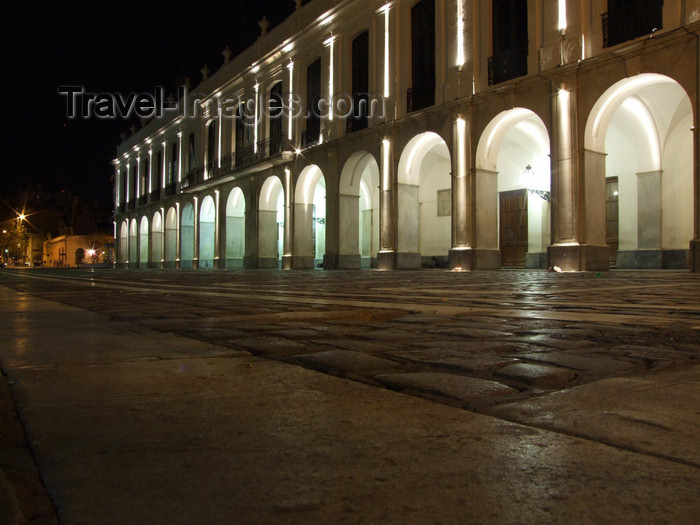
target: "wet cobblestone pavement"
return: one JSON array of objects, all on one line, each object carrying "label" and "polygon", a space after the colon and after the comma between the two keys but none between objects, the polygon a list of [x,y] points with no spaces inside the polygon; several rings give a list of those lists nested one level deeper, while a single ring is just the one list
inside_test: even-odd
[{"label": "wet cobblestone pavement", "polygon": [[700,363],[700,275],[683,272],[623,272],[568,274],[520,271],[458,273],[438,271],[406,272],[345,272],[89,270],[28,270],[0,272],[0,284],[46,299],[109,315],[115,322],[127,322],[220,345],[223,353],[244,351],[327,373],[473,410],[489,412],[495,406],[611,377],[646,373]]}]

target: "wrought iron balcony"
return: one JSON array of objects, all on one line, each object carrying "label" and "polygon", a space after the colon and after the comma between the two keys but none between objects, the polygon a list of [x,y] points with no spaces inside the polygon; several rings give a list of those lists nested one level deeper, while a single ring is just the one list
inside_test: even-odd
[{"label": "wrought iron balcony", "polygon": [[409,113],[435,105],[435,85],[431,83],[428,84],[421,84],[407,89],[407,113]]},{"label": "wrought iron balcony", "polygon": [[527,75],[527,61],[528,51],[526,45],[521,48],[515,48],[497,53],[488,58],[488,81],[489,85],[494,85],[523,76]]},{"label": "wrought iron balcony", "polygon": [[139,196],[138,203],[141,207],[141,205],[146,205],[148,201],[148,198],[146,194],[142,194],[144,195]]},{"label": "wrought iron balcony", "polygon": [[165,186],[164,191],[165,196],[171,196],[175,194],[176,188],[176,184],[177,183],[173,182]]},{"label": "wrought iron balcony", "polygon": [[663,28],[663,0],[639,0],[602,14],[603,47],[611,47],[650,33]]},{"label": "wrought iron balcony", "polygon": [[161,191],[160,187],[158,187],[152,191],[150,195],[150,200],[153,201],[151,202],[160,200],[161,196]]},{"label": "wrought iron balcony", "polygon": [[307,130],[302,132],[301,139],[301,145],[302,149],[308,148],[320,144],[320,131],[311,131]]},{"label": "wrought iron balcony", "polygon": [[126,208],[129,210],[134,210],[135,208],[135,202],[136,201],[132,200],[127,203],[126,204]]}]

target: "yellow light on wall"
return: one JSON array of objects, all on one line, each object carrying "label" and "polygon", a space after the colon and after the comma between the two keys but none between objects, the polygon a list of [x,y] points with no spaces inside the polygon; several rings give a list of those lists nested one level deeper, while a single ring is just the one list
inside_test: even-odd
[{"label": "yellow light on wall", "polygon": [[561,35],[565,34],[567,26],[566,1],[567,0],[558,0],[558,29]]},{"label": "yellow light on wall", "polygon": [[389,159],[391,144],[389,140],[385,139],[382,142],[382,189],[385,190],[389,188],[390,182],[390,170]]},{"label": "yellow light on wall", "polygon": [[258,149],[258,113],[259,107],[258,109],[259,89],[260,85],[256,82],[254,86],[255,96],[255,108],[254,117],[255,119],[253,124],[254,126],[254,152],[257,153]]},{"label": "yellow light on wall", "polygon": [[289,85],[288,108],[288,138],[290,141],[293,140],[293,117],[292,113],[293,101],[293,76],[294,64],[291,59],[287,67],[289,71]]},{"label": "yellow light on wall", "polygon": [[461,68],[465,62],[464,41],[464,0],[457,0],[457,53],[456,66]]},{"label": "yellow light on wall", "polygon": [[464,176],[466,169],[466,144],[465,140],[466,136],[466,121],[459,117],[456,122],[457,126],[457,137],[458,143],[457,148],[458,172],[457,176]]},{"label": "yellow light on wall", "polygon": [[390,6],[388,3],[384,9],[385,22],[384,41],[384,97],[389,99],[390,93],[389,64],[389,58],[390,50],[389,52],[390,40]]},{"label": "yellow light on wall", "polygon": [[334,89],[334,45],[335,37],[329,37],[324,43],[325,46],[329,47],[329,108],[328,119],[331,123],[333,120],[333,102],[332,104]]}]

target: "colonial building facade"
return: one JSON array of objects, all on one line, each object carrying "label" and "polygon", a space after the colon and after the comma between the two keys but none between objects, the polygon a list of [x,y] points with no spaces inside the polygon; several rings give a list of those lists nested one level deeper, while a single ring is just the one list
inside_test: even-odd
[{"label": "colonial building facade", "polygon": [[244,268],[409,269],[429,266],[469,269],[557,266],[568,272],[611,268],[687,268],[700,272],[700,199],[698,119],[700,104],[700,0],[313,0],[268,33],[264,22],[259,40],[235,59],[225,50],[225,63],[211,77],[205,67],[200,85],[182,90],[176,107],[149,122],[119,145],[115,166],[115,230],[118,264],[123,267],[198,268]]}]

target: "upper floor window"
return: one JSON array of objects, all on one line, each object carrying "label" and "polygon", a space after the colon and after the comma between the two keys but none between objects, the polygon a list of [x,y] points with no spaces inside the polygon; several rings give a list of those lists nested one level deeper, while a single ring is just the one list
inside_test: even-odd
[{"label": "upper floor window", "polygon": [[189,134],[188,141],[188,157],[189,161],[188,168],[189,171],[194,171],[196,166],[195,147],[195,133],[193,132]]},{"label": "upper floor window", "polygon": [[270,153],[277,153],[281,151],[283,126],[283,95],[282,91],[283,87],[282,82],[277,82],[270,91],[268,108],[269,120],[269,129]]},{"label": "upper floor window", "polygon": [[353,112],[348,118],[347,131],[352,132],[367,128],[368,123],[369,83],[369,32],[365,31],[355,38],[352,43],[352,92]]},{"label": "upper floor window", "polygon": [[410,112],[434,105],[435,101],[436,67],[435,53],[436,49],[435,40],[435,0],[422,0],[414,5],[411,11],[411,50],[412,86],[407,93],[407,111]]},{"label": "upper floor window", "polygon": [[320,136],[320,117],[321,111],[320,107],[321,97],[321,59],[319,58],[307,68],[307,87],[306,91],[307,111],[307,116],[305,137],[303,141],[304,145],[308,145],[318,143]]},{"label": "upper floor window", "polygon": [[176,177],[178,169],[178,157],[179,159],[178,143],[174,142],[169,150],[171,151],[170,160],[168,167],[167,180],[167,184],[169,185],[173,183]]},{"label": "upper floor window", "polygon": [[217,160],[216,143],[217,127],[218,121],[215,119],[210,122],[207,126],[207,163],[213,163]]},{"label": "upper floor window", "polygon": [[489,85],[496,84],[522,76],[527,75],[528,37],[527,0],[493,0],[492,7],[493,56],[489,58]]},{"label": "upper floor window", "polygon": [[663,18],[663,0],[608,0],[608,12],[602,16],[603,32],[603,47],[610,47],[653,32],[662,28]]},{"label": "upper floor window", "polygon": [[154,179],[155,182],[154,187],[159,187],[159,183],[163,173],[163,151],[158,151],[157,154],[156,169],[156,173]]}]

